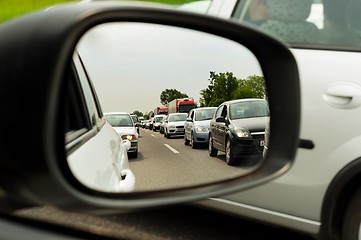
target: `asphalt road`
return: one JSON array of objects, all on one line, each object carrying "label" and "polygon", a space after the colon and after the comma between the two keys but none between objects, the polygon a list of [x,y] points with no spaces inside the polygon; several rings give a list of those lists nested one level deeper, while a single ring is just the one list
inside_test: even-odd
[{"label": "asphalt road", "polygon": [[201,146],[195,150],[191,147],[184,144],[183,136],[176,136],[168,139],[158,132],[141,128],[140,132],[138,157],[129,159],[130,164],[130,168],[134,173],[136,177],[136,191],[148,190],[171,189],[182,186],[193,186],[197,184],[207,183],[219,180],[223,180],[246,174],[254,168],[256,161],[252,160],[244,160],[235,166],[230,166],[226,164],[224,154],[220,152],[217,157],[209,157],[207,145]]},{"label": "asphalt road", "polygon": [[116,214],[104,216],[93,216],[82,213],[76,213],[63,211],[49,206],[23,210],[17,212],[16,215],[58,224],[75,229],[94,233],[116,239],[147,240],[234,240],[314,240],[309,236],[304,235],[285,229],[261,224],[195,207],[186,205],[178,205],[170,207],[162,208],[130,213]]}]

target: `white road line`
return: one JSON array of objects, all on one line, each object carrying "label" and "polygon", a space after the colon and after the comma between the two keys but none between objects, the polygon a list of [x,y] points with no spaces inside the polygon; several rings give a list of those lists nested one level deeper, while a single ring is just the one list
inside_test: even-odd
[{"label": "white road line", "polygon": [[155,135],[153,134],[150,135],[153,137],[155,137]]},{"label": "white road line", "polygon": [[167,144],[163,144],[174,153],[180,153],[178,151]]}]

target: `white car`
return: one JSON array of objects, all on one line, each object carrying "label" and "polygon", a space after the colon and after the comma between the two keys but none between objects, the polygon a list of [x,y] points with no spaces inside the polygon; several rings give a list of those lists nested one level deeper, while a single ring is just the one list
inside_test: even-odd
[{"label": "white car", "polygon": [[164,131],[164,137],[169,138],[172,136],[179,135],[184,135],[184,127],[186,119],[188,114],[186,113],[170,113],[164,120],[164,127],[163,125]]},{"label": "white car", "polygon": [[134,157],[135,159],[138,155],[138,137],[139,137],[135,123],[134,123],[130,114],[125,112],[107,112],[109,113],[104,113],[104,115],[106,119],[109,123],[115,130],[117,132],[121,139],[130,141],[131,145],[128,151],[129,158],[130,157]]},{"label": "white car", "polygon": [[[360,185],[361,173],[361,130],[360,126],[361,108],[361,40],[360,36],[361,6],[360,1],[340,1],[268,0],[264,1],[238,0],[213,0],[207,5],[201,4],[202,8],[196,11],[247,24],[270,34],[288,44],[296,59],[299,68],[301,87],[301,128],[299,149],[292,167],[288,172],[275,180],[250,190],[199,202],[200,206],[293,229],[324,239],[361,239],[361,189]],[[185,9],[189,9],[197,4],[190,3]],[[268,10],[267,15],[262,17],[264,8]]]},{"label": "white car", "polygon": [[160,131],[160,125],[162,124],[163,120],[167,115],[163,114],[159,114],[154,116],[153,131]]},{"label": "white car", "polygon": [[[130,192],[134,190],[135,186],[135,176],[129,167],[127,152],[130,148],[131,143],[127,140],[122,140],[113,128],[98,111],[89,112],[89,117],[91,114],[96,121],[93,122],[92,128],[98,127],[98,133],[93,135],[84,134],[86,126],[75,125],[77,113],[70,112],[74,114],[69,116],[69,128],[66,135],[66,147],[70,153],[67,158],[70,169],[76,178],[83,184],[89,188],[107,192]],[[93,93],[91,81],[85,74],[86,70],[81,63],[79,55],[74,53],[73,60],[76,67],[76,74],[79,74],[79,78],[84,94],[88,96],[87,103],[95,107],[92,109],[101,109],[98,104],[96,95]],[[70,99],[68,108],[73,109],[72,107],[76,105],[76,99]],[[73,90],[69,89],[69,92]]]}]

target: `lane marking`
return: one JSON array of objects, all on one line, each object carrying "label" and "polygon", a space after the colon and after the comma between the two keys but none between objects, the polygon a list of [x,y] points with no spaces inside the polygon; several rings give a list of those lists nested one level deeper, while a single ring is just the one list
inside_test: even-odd
[{"label": "lane marking", "polygon": [[177,153],[175,154],[179,153],[177,150],[167,144],[163,144],[174,153]]},{"label": "lane marking", "polygon": [[155,137],[155,135],[151,134],[152,137]]}]

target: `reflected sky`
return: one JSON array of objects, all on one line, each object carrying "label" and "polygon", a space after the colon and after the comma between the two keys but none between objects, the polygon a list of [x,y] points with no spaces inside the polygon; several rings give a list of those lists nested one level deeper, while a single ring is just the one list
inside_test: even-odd
[{"label": "reflected sky", "polygon": [[160,105],[160,93],[167,88],[174,88],[194,98],[197,103],[200,97],[200,91],[208,86],[209,82],[210,71],[221,72],[233,72],[237,78],[246,78],[251,75],[263,75],[258,62],[254,55],[245,48],[236,43],[220,37],[191,30],[145,23],[108,23],[96,27],[85,34],[79,43],[77,48],[95,87],[104,112],[117,111],[132,112],[136,110],[146,113]]}]

